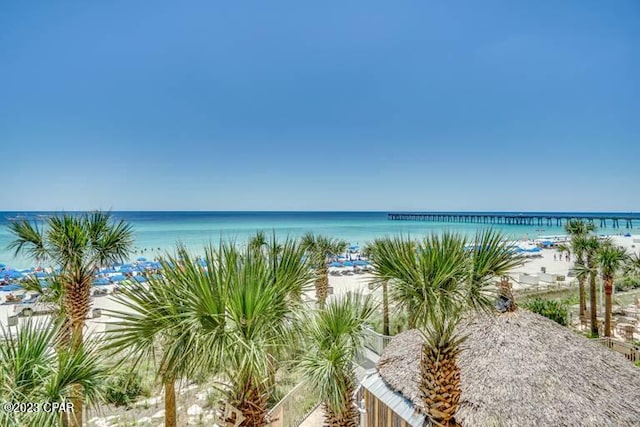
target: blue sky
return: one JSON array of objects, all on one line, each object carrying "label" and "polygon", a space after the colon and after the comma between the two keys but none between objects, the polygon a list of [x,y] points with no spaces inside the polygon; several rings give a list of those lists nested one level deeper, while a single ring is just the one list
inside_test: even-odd
[{"label": "blue sky", "polygon": [[147,210],[640,210],[640,1],[447,1],[285,2],[156,1],[152,2],[121,1],[99,2],[0,2],[0,131],[2,191],[0,210],[71,210],[82,209]]}]

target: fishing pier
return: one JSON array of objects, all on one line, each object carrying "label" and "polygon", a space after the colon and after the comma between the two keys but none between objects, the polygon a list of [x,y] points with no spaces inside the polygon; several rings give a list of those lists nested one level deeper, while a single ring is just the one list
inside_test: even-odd
[{"label": "fishing pier", "polygon": [[607,214],[596,213],[592,214],[586,213],[508,213],[458,212],[431,212],[415,213],[404,212],[400,213],[388,213],[388,219],[398,221],[419,221],[434,222],[457,223],[497,224],[506,225],[561,226],[572,220],[581,220],[595,224],[602,228],[606,228],[608,224],[612,228],[619,228],[624,227],[628,229],[633,228],[633,221],[640,222],[640,214],[619,214],[615,213]]}]

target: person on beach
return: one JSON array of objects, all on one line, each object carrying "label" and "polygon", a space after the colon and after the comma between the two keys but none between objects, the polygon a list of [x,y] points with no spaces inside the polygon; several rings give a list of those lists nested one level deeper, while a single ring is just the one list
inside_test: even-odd
[{"label": "person on beach", "polygon": [[557,257],[555,253],[554,254],[554,261],[558,260],[557,259]]}]

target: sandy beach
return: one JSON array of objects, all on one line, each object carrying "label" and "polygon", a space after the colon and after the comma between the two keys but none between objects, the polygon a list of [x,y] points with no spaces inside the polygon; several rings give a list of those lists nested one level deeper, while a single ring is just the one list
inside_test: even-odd
[{"label": "sandy beach", "polygon": [[[527,284],[519,283],[520,274],[533,275],[539,275],[544,267],[546,274],[564,276],[567,283],[576,278],[568,277],[569,270],[573,265],[573,261],[566,261],[564,256],[560,257],[559,251],[555,249],[543,249],[540,253],[540,257],[528,258],[524,264],[513,271],[512,276],[515,289],[527,288]],[[333,290],[333,295],[338,295],[351,291],[360,291],[366,294],[373,292],[379,294],[379,290],[369,290],[368,284],[372,279],[372,275],[367,273],[359,274],[335,276],[329,275],[329,283]],[[614,236],[611,238],[613,243],[626,249],[628,253],[639,253],[640,245],[640,235],[635,235],[631,237]],[[116,302],[110,294],[102,296],[93,296],[93,309],[114,310],[121,310],[125,308]],[[87,333],[91,334],[104,331],[109,323],[113,320],[103,312],[100,317],[89,319],[87,323]],[[0,307],[0,325],[6,328],[8,324],[8,317],[13,315],[13,305],[3,303]],[[7,292],[0,292],[0,297],[4,303]],[[314,292],[310,291],[307,296],[312,299]],[[113,286],[104,286],[111,292]],[[24,322],[26,318],[19,318],[20,323]],[[37,316],[44,319],[44,316]]]}]

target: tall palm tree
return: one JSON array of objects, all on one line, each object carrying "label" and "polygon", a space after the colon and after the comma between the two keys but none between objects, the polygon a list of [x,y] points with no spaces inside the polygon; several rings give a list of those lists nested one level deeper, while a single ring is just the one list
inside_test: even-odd
[{"label": "tall palm tree", "polygon": [[[15,335],[2,327],[0,335],[0,399],[4,402],[33,402],[42,406],[45,402],[63,405],[69,405],[74,386],[81,385],[87,403],[92,406],[103,400],[102,387],[107,376],[106,371],[101,364],[101,356],[97,341],[88,341],[77,347],[60,346],[61,323],[37,322],[31,320],[21,326]],[[35,412],[18,412],[0,411],[0,425],[10,427],[33,427],[66,425],[67,421],[63,412],[47,410],[41,406]]]},{"label": "tall palm tree", "polygon": [[[166,426],[176,426],[175,401],[175,382],[181,378],[214,374],[225,385],[226,402],[238,409],[244,418],[243,426],[258,426],[266,424],[267,401],[273,388],[273,378],[282,358],[290,348],[300,348],[299,322],[295,321],[300,303],[299,297],[311,281],[310,269],[303,259],[304,249],[292,239],[280,244],[269,242],[269,251],[256,251],[248,247],[243,252],[230,244],[221,244],[219,248],[207,247],[202,265],[183,249],[163,263],[163,279],[151,279],[148,291],[139,286],[124,291],[120,302],[129,310],[112,313],[121,319],[119,328],[113,331],[112,348],[130,352],[136,361],[158,354],[158,374],[164,385],[167,410]],[[182,260],[180,268],[175,268],[178,259]]]},{"label": "tall palm tree", "polygon": [[579,278],[584,277],[589,279],[589,309],[590,319],[591,337],[599,337],[599,331],[597,319],[597,289],[598,267],[598,253],[600,246],[600,242],[597,236],[589,235],[580,238],[579,245],[584,254],[584,265],[577,266],[577,273]]},{"label": "tall palm tree", "polygon": [[310,258],[312,263],[315,267],[316,273],[315,285],[316,289],[316,299],[319,307],[323,307],[328,296],[329,281],[328,274],[328,263],[332,257],[344,251],[347,247],[347,242],[342,240],[320,235],[314,235],[311,231],[302,237],[302,244]]},{"label": "tall palm tree", "polygon": [[360,294],[347,293],[334,299],[322,309],[307,317],[305,322],[306,352],[300,362],[299,368],[323,401],[325,416],[325,425],[332,427],[357,427],[359,413],[352,403],[352,396],[356,387],[356,378],[353,361],[364,346],[365,326],[376,309],[370,296],[365,297]]},{"label": "tall palm tree", "polygon": [[463,337],[457,336],[454,331],[462,313],[468,309],[490,311],[494,303],[494,282],[496,277],[504,276],[520,264],[521,258],[513,254],[512,248],[499,233],[490,230],[478,233],[470,245],[464,237],[450,233],[431,236],[416,242],[400,237],[384,238],[376,247],[375,256],[372,260],[374,267],[374,277],[391,283],[391,298],[408,314],[410,327],[419,327],[426,335],[422,358],[421,388],[430,419],[440,425],[455,425],[455,414],[459,397],[459,371],[455,360]]},{"label": "tall palm tree", "polygon": [[605,296],[605,318],[604,333],[606,337],[611,337],[612,298],[614,277],[624,264],[628,257],[626,251],[622,248],[617,247],[609,242],[605,242],[600,248],[597,254],[597,262],[600,268],[601,276],[604,284]]},{"label": "tall palm tree", "polygon": [[594,231],[596,226],[592,223],[577,219],[571,219],[565,225],[565,229],[571,239],[569,248],[575,256],[575,266],[578,273],[577,277],[579,286],[579,312],[581,317],[586,316],[586,306],[585,283],[587,276],[580,272],[584,272],[585,260],[585,245],[584,238]]},{"label": "tall palm tree", "polygon": [[[62,290],[64,311],[70,332],[63,331],[63,336],[70,336],[70,346],[75,347],[82,346],[85,321],[90,308],[90,287],[96,273],[100,267],[123,261],[129,256],[133,240],[133,233],[130,225],[123,221],[114,222],[109,213],[99,211],[80,215],[65,214],[50,216],[46,221],[46,226],[42,228],[26,219],[17,220],[9,224],[9,231],[15,238],[8,247],[15,250],[15,255],[24,254],[38,263],[47,262],[60,269],[59,279],[63,286]],[[74,413],[70,418],[71,426],[82,426],[82,390],[78,388],[74,402]]]},{"label": "tall palm tree", "polygon": [[[107,337],[109,344],[106,349],[122,354],[123,359],[132,360],[135,368],[142,362],[151,360],[157,364],[157,376],[163,388],[165,399],[165,426],[177,427],[176,392],[176,382],[183,377],[193,376],[196,370],[202,369],[201,363],[207,362],[207,368],[216,369],[222,356],[214,351],[220,347],[211,346],[206,359],[199,352],[204,340],[199,343],[196,339],[201,333],[202,326],[199,322],[205,322],[211,330],[222,328],[224,319],[224,299],[219,296],[222,292],[221,269],[212,269],[210,275],[206,272],[199,259],[192,257],[182,245],[177,249],[176,254],[160,261],[163,268],[163,277],[150,277],[148,285],[135,282],[128,286],[115,298],[126,310],[110,310],[106,313],[119,319],[108,333]],[[216,261],[213,248],[209,247],[206,251],[205,262],[207,266]],[[195,301],[188,298],[197,293],[208,296],[207,301]]]}]

